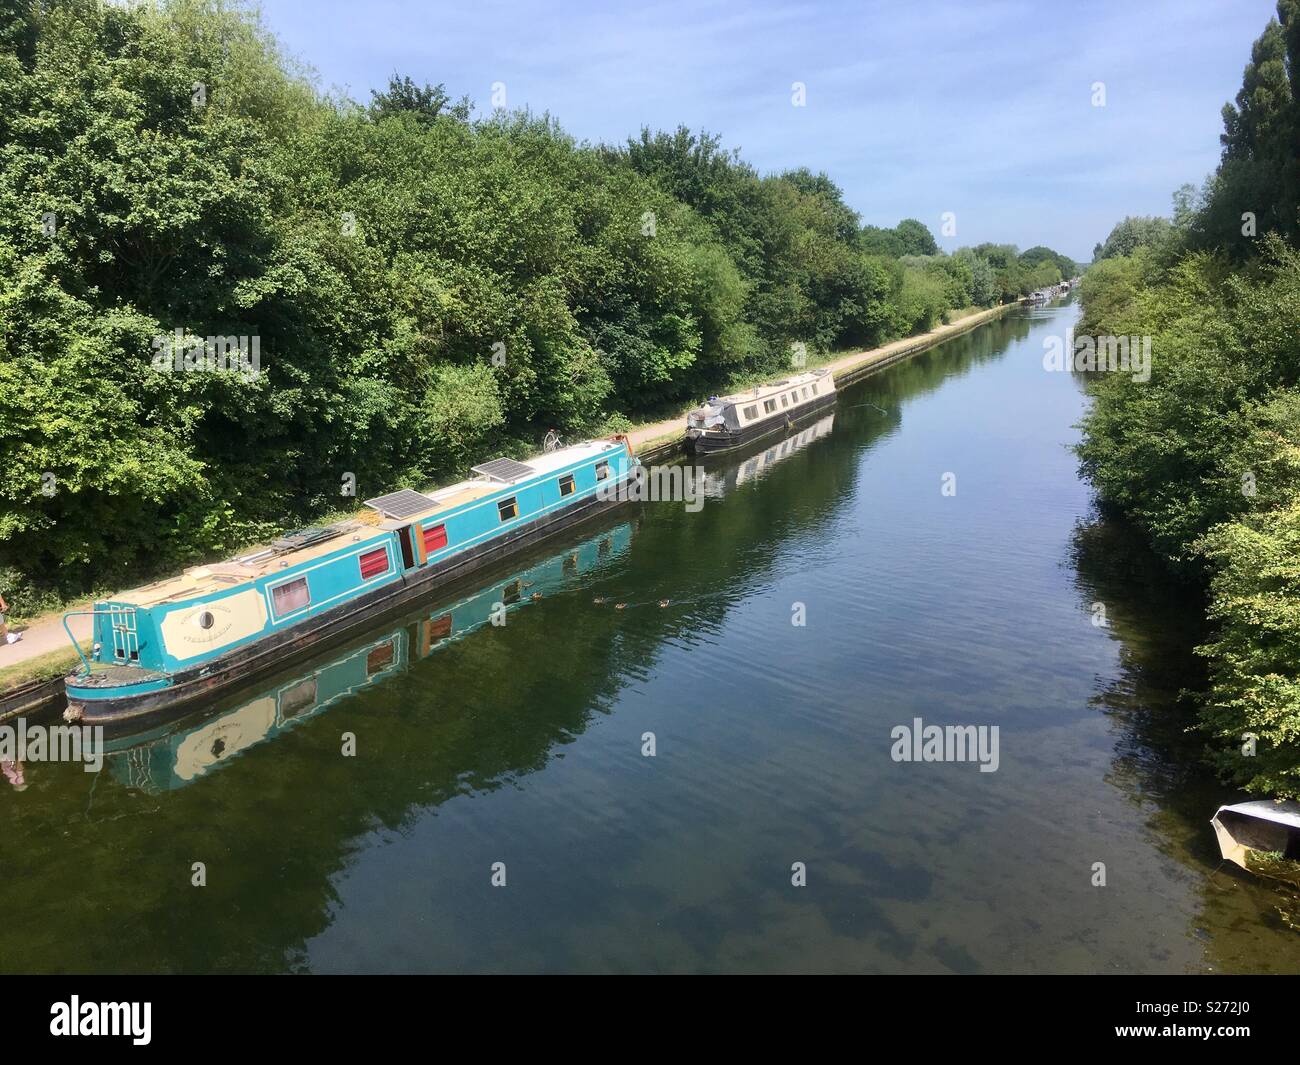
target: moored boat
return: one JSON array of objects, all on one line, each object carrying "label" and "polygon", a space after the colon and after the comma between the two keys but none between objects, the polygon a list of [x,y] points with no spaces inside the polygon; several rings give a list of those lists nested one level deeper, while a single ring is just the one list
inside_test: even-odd
[{"label": "moored boat", "polygon": [[176,576],[93,605],[93,651],[79,670],[65,678],[69,720],[109,723],[135,720],[207,699],[309,648],[352,631],[379,615],[408,605],[437,586],[619,503],[620,493],[605,490],[629,478],[635,465],[626,437],[619,436],[553,451],[524,463],[502,458],[473,468],[473,478],[431,493],[404,490],[365,501],[374,514],[321,528],[303,530],[219,564],[194,567]]},{"label": "moored boat", "polygon": [[392,629],[341,645],[328,660],[285,670],[250,697],[232,692],[229,701],[217,703],[213,714],[201,712],[142,732],[135,731],[108,744],[108,765],[112,774],[131,786],[153,792],[181,788],[226,765],[246,751],[302,725],[347,698],[396,676],[456,641],[488,626],[497,612],[527,609],[537,598],[563,592],[628,550],[634,526],[624,521],[509,576],[499,578],[454,601],[435,596],[433,610],[425,604],[413,621],[410,615]]},{"label": "moored boat", "polygon": [[834,379],[828,368],[803,373],[781,381],[756,387],[748,392],[713,398],[687,416],[686,448],[696,454],[718,453],[740,447],[771,434],[791,428],[798,422],[834,404],[837,397]]},{"label": "moored boat", "polygon": [[1223,858],[1251,872],[1300,886],[1300,803],[1262,800],[1221,806],[1211,820]]}]

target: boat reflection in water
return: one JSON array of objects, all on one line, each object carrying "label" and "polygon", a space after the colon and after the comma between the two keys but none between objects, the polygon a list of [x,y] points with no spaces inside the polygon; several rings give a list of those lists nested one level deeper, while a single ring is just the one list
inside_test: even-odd
[{"label": "boat reflection in water", "polygon": [[830,413],[798,432],[782,440],[752,452],[722,468],[714,469],[707,468],[704,477],[704,493],[706,498],[722,498],[727,492],[761,477],[775,465],[818,440],[829,435],[833,430],[835,414]]},{"label": "boat reflection in water", "polygon": [[626,552],[632,537],[633,523],[624,522],[451,604],[441,603],[437,608],[350,649],[330,661],[186,729],[184,721],[107,745],[107,764],[114,776],[129,786],[153,792],[180,788],[221,767],[243,752],[278,735],[356,693],[380,683],[455,640],[463,638],[490,622],[495,612],[521,609],[537,598],[574,586],[576,578],[589,573]]}]

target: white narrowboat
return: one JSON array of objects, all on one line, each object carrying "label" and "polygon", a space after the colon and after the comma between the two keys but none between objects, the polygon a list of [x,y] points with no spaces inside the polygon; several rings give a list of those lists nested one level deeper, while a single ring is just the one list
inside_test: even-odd
[{"label": "white narrowboat", "polygon": [[755,387],[748,392],[713,398],[687,415],[686,448],[694,454],[710,454],[732,450],[774,433],[792,429],[797,423],[833,405],[838,397],[831,370],[823,368],[799,374],[785,380]]}]

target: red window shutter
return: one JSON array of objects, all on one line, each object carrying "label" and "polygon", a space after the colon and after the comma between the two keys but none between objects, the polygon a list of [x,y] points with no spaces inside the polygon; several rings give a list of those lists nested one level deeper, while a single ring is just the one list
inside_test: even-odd
[{"label": "red window shutter", "polygon": [[445,525],[435,525],[437,526],[426,527],[423,531],[424,546],[426,554],[432,553],[446,546],[448,541]]},{"label": "red window shutter", "polygon": [[389,569],[388,555],[386,549],[381,548],[360,555],[360,574],[362,581],[383,573]]}]

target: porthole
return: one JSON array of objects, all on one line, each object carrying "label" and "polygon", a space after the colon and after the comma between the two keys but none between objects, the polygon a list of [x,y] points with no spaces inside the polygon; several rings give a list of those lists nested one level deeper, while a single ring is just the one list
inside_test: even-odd
[{"label": "porthole", "polygon": [[202,629],[207,630],[212,628],[215,623],[214,615],[209,611],[205,610],[199,613],[197,620],[198,626]]}]

